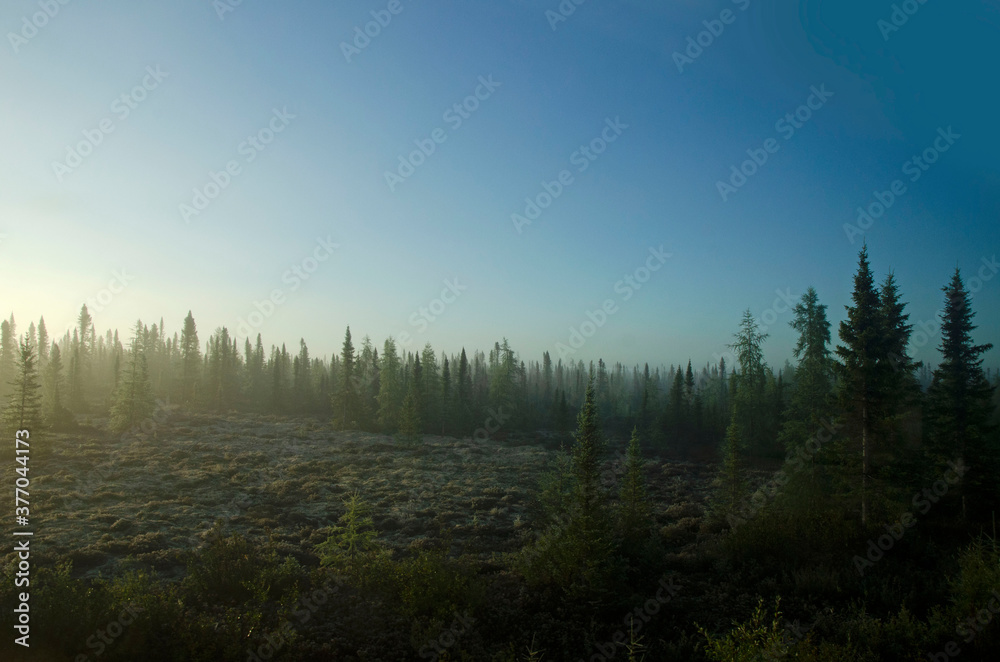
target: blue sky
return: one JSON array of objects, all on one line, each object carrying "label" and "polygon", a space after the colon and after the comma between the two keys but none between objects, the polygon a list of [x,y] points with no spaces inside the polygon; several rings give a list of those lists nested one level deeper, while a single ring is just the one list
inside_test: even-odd
[{"label": "blue sky", "polygon": [[[225,12],[209,0],[178,0],[171,3],[73,0],[41,19],[39,1],[11,0],[2,7],[0,130],[0,310],[14,313],[22,329],[43,313],[51,331],[62,333],[88,299],[99,330],[164,319],[174,331],[191,308],[204,339],[218,326],[261,332],[266,345],[305,338],[317,356],[338,350],[347,323],[356,337],[410,334],[409,348],[487,348],[504,335],[526,359],[545,351],[585,360],[703,364],[723,353],[746,307],[768,324],[767,358],[782,364],[795,341],[779,293],[797,298],[813,284],[836,324],[848,302],[860,243],[867,239],[875,273],[895,272],[914,322],[932,321],[953,268],[987,274],[974,298],[980,342],[1000,341],[1000,278],[989,268],[1000,244],[995,75],[1000,9],[992,2],[910,4],[894,18],[892,2],[586,2],[555,22],[560,2],[286,2],[247,0]],[[905,189],[853,244],[844,228],[898,180]],[[530,225],[512,221],[561,174],[570,181]],[[751,156],[768,157],[737,190],[722,196],[717,185]],[[952,140],[915,182],[912,162],[950,129]],[[387,22],[368,43],[345,56],[345,48],[375,17]],[[386,182],[421,144],[429,152],[403,181]],[[91,138],[101,137],[76,168],[68,150]],[[196,190],[214,195],[212,174],[226,185],[195,215]],[[654,273],[642,272],[652,250],[671,254]],[[915,349],[918,358],[936,361],[936,336]],[[639,289],[617,284],[630,274],[646,280]],[[804,111],[815,88],[831,94]],[[123,269],[128,285],[104,291]],[[574,349],[571,328],[590,335]],[[778,122],[798,110],[797,128]],[[600,154],[578,152],[595,141]],[[612,314],[596,313],[609,300]]]}]

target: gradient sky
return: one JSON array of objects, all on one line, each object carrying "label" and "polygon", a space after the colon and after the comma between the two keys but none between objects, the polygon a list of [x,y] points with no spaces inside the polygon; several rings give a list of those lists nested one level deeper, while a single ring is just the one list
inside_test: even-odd
[{"label": "gradient sky", "polygon": [[[1000,51],[998,3],[928,1],[885,39],[877,22],[891,19],[892,2],[754,0],[585,2],[553,29],[546,11],[558,11],[558,1],[474,2],[400,0],[401,11],[349,63],[342,49],[389,1],[339,3],[249,0],[220,15],[222,0],[70,1],[28,40],[13,38],[40,8],[38,0],[7,0],[0,9],[0,113],[0,313],[14,312],[21,330],[44,313],[51,334],[62,334],[89,298],[98,331],[164,319],[171,334],[192,309],[203,341],[218,326],[235,329],[276,288],[286,297],[257,328],[267,345],[305,338],[315,356],[338,351],[347,323],[356,337],[411,334],[410,349],[488,348],[504,335],[526,360],[556,349],[609,298],[617,310],[571,357],[652,364],[714,361],[725,349],[745,308],[771,322],[765,356],[780,366],[794,343],[790,313],[771,309],[779,290],[797,298],[813,284],[835,323],[844,317],[862,238],[850,241],[843,227],[898,178],[907,189],[865,233],[877,278],[893,269],[914,323],[933,320],[954,267],[970,278],[1000,251],[996,65]],[[990,275],[974,297],[979,342],[1000,341],[1000,278]],[[537,220],[517,231],[511,218],[566,169],[574,180]],[[206,209],[186,223],[179,209],[234,159],[241,171]],[[716,184],[771,138],[780,148],[724,202]],[[438,128],[447,139],[393,191],[384,175]],[[60,182],[52,165],[107,118],[115,129]],[[949,127],[961,137],[914,183],[902,168]],[[570,159],[616,118],[629,127],[583,172]],[[672,255],[628,301],[615,285],[661,247]],[[775,124],[807,101],[812,85],[834,93],[791,137]],[[283,274],[312,255],[320,237],[340,245],[297,289]],[[489,77],[500,84],[458,128],[444,115]],[[276,108],[295,116],[262,152],[240,150],[244,140],[267,127]],[[465,290],[426,328],[410,322],[456,279]],[[124,116],[115,100],[142,83],[149,66],[168,75]],[[707,27],[725,28],[681,73],[673,56]],[[121,269],[132,279],[119,294],[100,293]],[[914,348],[917,358],[937,361],[937,336]],[[712,24],[727,9],[730,24]]]}]

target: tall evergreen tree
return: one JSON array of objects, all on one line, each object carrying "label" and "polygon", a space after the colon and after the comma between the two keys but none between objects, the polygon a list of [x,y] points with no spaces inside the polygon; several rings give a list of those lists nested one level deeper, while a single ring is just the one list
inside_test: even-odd
[{"label": "tall evergreen tree", "polygon": [[58,344],[53,343],[43,374],[43,413],[49,427],[57,430],[70,426],[72,422],[72,414],[63,406],[64,382],[63,365]]},{"label": "tall evergreen tree", "polygon": [[198,397],[197,386],[201,361],[200,346],[195,321],[190,309],[184,321],[180,339],[180,352],[182,367],[181,375],[182,391],[182,402],[190,404],[196,401]]},{"label": "tall evergreen tree", "polygon": [[826,316],[827,306],[819,303],[815,288],[809,287],[793,310],[794,318],[789,325],[800,334],[792,353],[798,360],[787,419],[783,427],[781,437],[787,450],[791,452],[818,430],[821,421],[832,414],[833,363],[829,346],[831,342],[830,324]]},{"label": "tall evergreen tree", "polygon": [[473,410],[473,394],[472,377],[465,349],[463,346],[460,357],[456,385],[455,405],[456,409],[456,422],[460,436],[470,434],[472,430]]},{"label": "tall evergreen tree", "polygon": [[900,454],[900,420],[907,410],[913,408],[920,396],[920,387],[916,373],[922,366],[922,362],[916,362],[907,354],[912,328],[908,321],[909,315],[904,312],[906,304],[900,301],[899,291],[893,274],[889,273],[885,279],[880,292],[880,309],[882,318],[887,364],[884,371],[881,436],[887,444],[884,452],[896,455]]},{"label": "tall evergreen tree", "polygon": [[147,367],[145,348],[143,343],[144,329],[140,320],[136,326],[117,391],[110,410],[109,429],[115,435],[131,430],[141,430],[142,423],[151,416],[154,410],[154,400]]},{"label": "tall evergreen tree", "polygon": [[3,320],[0,324],[0,398],[5,398],[9,392],[9,384],[16,374],[15,368],[16,358],[19,352],[13,313],[9,320]]},{"label": "tall evergreen tree", "polygon": [[638,428],[634,426],[626,454],[623,477],[619,491],[619,511],[618,524],[623,547],[627,550],[636,548],[649,538],[652,524],[652,512],[648,501],[643,472],[644,463],[641,452]]},{"label": "tall evergreen tree", "polygon": [[422,371],[419,355],[415,355],[413,364],[412,373],[402,405],[400,414],[399,433],[402,438],[412,441],[419,441],[422,428],[420,395],[422,391]]},{"label": "tall evergreen tree", "polygon": [[349,325],[346,330],[345,337],[342,347],[340,372],[337,389],[335,408],[336,416],[341,430],[347,429],[356,419],[356,403],[357,397],[355,379],[355,355]]},{"label": "tall evergreen tree", "polygon": [[26,429],[33,433],[42,429],[42,419],[40,386],[36,366],[35,349],[26,338],[20,341],[12,378],[9,383],[10,388],[6,407],[3,412],[2,427],[4,431],[4,439],[13,439],[17,430]]},{"label": "tall evergreen tree", "polygon": [[994,391],[982,368],[982,354],[992,349],[992,344],[973,345],[972,333],[977,327],[971,323],[976,313],[971,309],[971,297],[957,268],[951,280],[944,288],[945,302],[942,317],[940,352],[943,358],[934,373],[928,396],[928,417],[927,449],[936,469],[935,474],[943,472],[953,460],[965,464],[968,470],[956,493],[962,494],[966,503],[977,516],[994,512],[998,505],[998,474],[1000,470],[1000,454],[994,429],[990,422],[994,410],[992,400]]},{"label": "tall evergreen tree", "polygon": [[383,432],[394,432],[398,428],[400,407],[404,396],[403,389],[403,378],[401,365],[394,339],[390,337],[385,340],[380,365],[380,380],[378,396],[378,421]]},{"label": "tall evergreen tree", "polygon": [[767,384],[767,376],[770,371],[763,357],[762,345],[768,334],[760,332],[757,321],[748,308],[744,313],[739,330],[735,335],[735,342],[728,346],[734,350],[740,368],[739,373],[732,376],[737,383],[737,389],[733,401],[733,417],[738,424],[738,428],[750,452],[755,453],[762,451],[766,442],[765,435],[767,428],[765,417],[765,392]]},{"label": "tall evergreen tree", "polygon": [[871,477],[871,455],[874,442],[873,430],[883,411],[885,375],[887,364],[887,345],[880,299],[875,287],[865,245],[859,253],[859,267],[854,279],[853,306],[846,306],[847,320],[840,322],[839,335],[844,344],[837,346],[836,352],[841,361],[834,366],[839,378],[837,396],[844,414],[848,432],[860,443],[861,467],[860,504],[862,525],[867,525],[869,512],[869,485]]}]

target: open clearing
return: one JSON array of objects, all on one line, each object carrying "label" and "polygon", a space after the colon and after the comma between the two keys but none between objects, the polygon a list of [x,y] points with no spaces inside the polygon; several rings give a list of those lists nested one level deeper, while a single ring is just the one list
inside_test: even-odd
[{"label": "open clearing", "polygon": [[[271,535],[280,554],[291,554],[309,566],[318,562],[312,551],[343,512],[342,498],[356,490],[368,504],[381,542],[397,552],[449,542],[454,554],[470,554],[486,560],[495,553],[518,549],[530,533],[536,487],[559,453],[560,441],[548,436],[494,440],[425,436],[421,443],[402,443],[390,436],[354,431],[340,432],[318,419],[236,415],[214,416],[175,414],[155,435],[113,440],[93,427],[74,434],[45,434],[47,448],[34,447],[31,462],[33,553],[36,564],[53,565],[58,557],[72,559],[75,576],[113,575],[125,567],[149,567],[169,579],[183,573],[185,553],[202,545],[216,522],[221,522],[226,533],[239,533],[258,540]],[[709,468],[699,464],[668,462],[653,457],[646,465],[646,476],[658,523],[682,543],[694,541],[708,487]],[[605,468],[609,481],[618,468],[614,459]],[[623,441],[611,438],[610,449],[622,448]]]}]

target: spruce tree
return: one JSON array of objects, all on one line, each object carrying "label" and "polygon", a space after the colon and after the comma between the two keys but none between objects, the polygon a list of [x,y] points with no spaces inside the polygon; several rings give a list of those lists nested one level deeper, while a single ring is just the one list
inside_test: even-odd
[{"label": "spruce tree", "polygon": [[109,429],[112,433],[118,435],[132,430],[141,431],[143,422],[150,418],[154,410],[154,400],[148,372],[145,349],[143,342],[144,329],[140,320],[136,325],[134,334],[110,412]]},{"label": "spruce tree", "polygon": [[402,370],[394,339],[390,337],[385,340],[380,365],[380,381],[378,395],[378,422],[383,432],[388,433],[395,432],[399,425],[399,414],[403,397]]},{"label": "spruce tree", "polygon": [[10,388],[6,407],[3,413],[2,426],[4,433],[4,439],[13,439],[16,431],[26,429],[33,434],[42,428],[42,418],[40,386],[36,366],[35,348],[27,339],[22,339],[19,344],[12,377],[9,383]]},{"label": "spruce tree", "polygon": [[619,511],[618,524],[622,542],[627,550],[636,548],[649,538],[652,524],[652,515],[647,496],[643,472],[644,463],[641,452],[638,426],[634,426],[626,454],[623,477],[619,491]]},{"label": "spruce tree", "polygon": [[761,451],[766,441],[764,433],[767,429],[764,406],[768,375],[770,371],[763,357],[762,345],[768,334],[760,332],[757,321],[748,308],[744,313],[734,342],[728,346],[734,350],[740,367],[739,373],[732,375],[739,387],[733,399],[733,415],[750,453]]},{"label": "spruce tree", "polygon": [[355,361],[354,349],[349,325],[346,330],[345,337],[342,347],[340,372],[335,405],[335,410],[339,423],[339,427],[342,431],[347,428],[355,418],[356,413],[355,408],[356,404]]},{"label": "spruce tree", "polygon": [[747,495],[747,484],[745,472],[744,449],[745,444],[743,432],[738,421],[734,416],[727,429],[721,449],[721,468],[715,480],[715,495],[713,508],[717,516],[726,518],[733,525],[739,521],[739,512]]},{"label": "spruce tree", "polygon": [[399,433],[401,438],[410,441],[417,441],[421,440],[422,421],[420,416],[421,408],[420,396],[422,388],[422,372],[419,355],[414,358],[411,377],[409,381],[407,391],[403,401],[400,414]]},{"label": "spruce tree", "polygon": [[789,325],[800,334],[792,353],[798,360],[795,372],[794,383],[786,421],[782,429],[781,438],[788,452],[794,451],[819,429],[820,423],[832,414],[833,364],[829,347],[831,340],[830,324],[826,316],[827,306],[819,303],[818,296],[814,288],[810,286],[793,310],[794,318]]},{"label": "spruce tree", "polygon": [[195,402],[198,397],[197,386],[201,362],[200,347],[195,321],[190,309],[184,321],[180,341],[180,349],[182,368],[181,374],[182,390],[182,402],[189,404]]},{"label": "spruce tree", "polygon": [[844,344],[837,346],[836,352],[840,359],[835,368],[839,378],[837,395],[847,423],[847,430],[860,445],[861,466],[860,495],[861,522],[863,526],[868,524],[871,471],[871,455],[874,442],[874,428],[883,413],[885,374],[888,365],[887,344],[880,299],[875,287],[865,245],[859,253],[859,267],[854,279],[853,306],[846,306],[847,320],[840,322],[839,335]]},{"label": "spruce tree", "polygon": [[901,417],[916,404],[920,396],[920,386],[915,373],[922,367],[922,362],[915,362],[908,354],[907,350],[913,326],[908,323],[909,315],[904,312],[906,304],[901,301],[894,275],[889,273],[880,290],[880,307],[884,329],[887,366],[884,372],[881,437],[889,444],[884,450],[889,454],[897,456],[902,452],[899,429]]},{"label": "spruce tree", "polygon": [[63,406],[64,382],[63,367],[60,350],[58,344],[53,343],[44,371],[43,382],[43,413],[49,427],[57,430],[70,426],[72,422],[72,414]]},{"label": "spruce tree", "polygon": [[992,402],[994,390],[983,371],[981,355],[992,348],[992,344],[973,345],[972,333],[977,327],[971,323],[976,313],[971,309],[971,297],[957,268],[950,282],[944,289],[945,301],[942,317],[940,353],[942,357],[928,392],[928,412],[927,451],[935,469],[934,474],[939,475],[949,468],[949,462],[962,463],[969,469],[955,493],[966,497],[965,504],[977,515],[987,514],[998,507],[998,473],[1000,466],[995,430],[990,422],[994,409]]},{"label": "spruce tree", "polygon": [[473,416],[473,392],[471,372],[465,349],[463,346],[460,356],[456,387],[456,419],[459,435],[471,434],[473,428],[472,424]]}]

